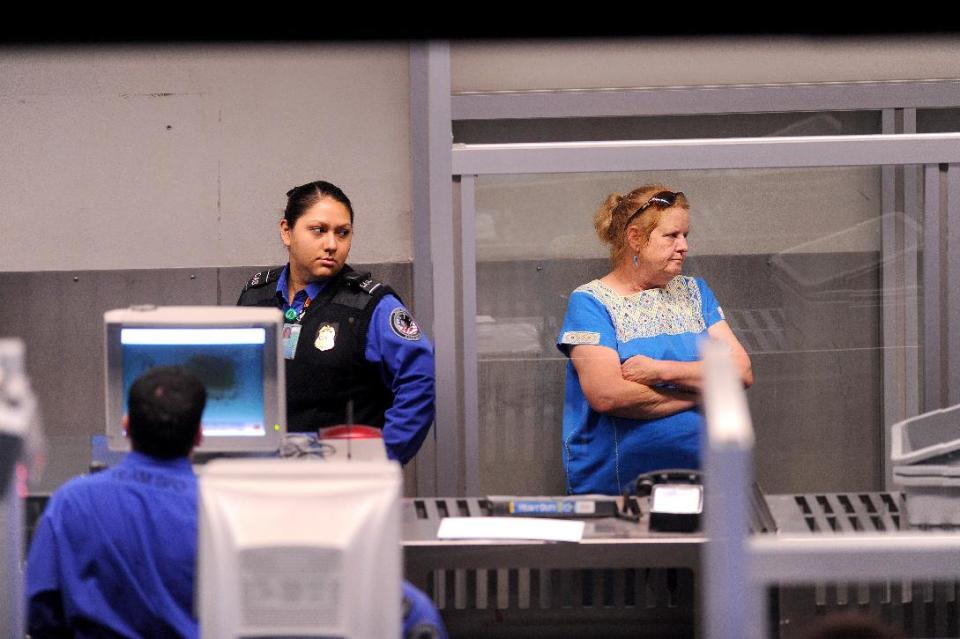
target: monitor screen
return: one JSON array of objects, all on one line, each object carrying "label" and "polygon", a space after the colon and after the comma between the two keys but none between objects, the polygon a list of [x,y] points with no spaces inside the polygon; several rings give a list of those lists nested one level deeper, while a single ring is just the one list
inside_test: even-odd
[{"label": "monitor screen", "polygon": [[200,469],[196,605],[202,637],[272,637],[372,639],[400,636],[402,615],[400,520],[401,471],[398,463],[385,460],[359,463],[327,460],[231,459],[211,461]]},{"label": "monitor screen", "polygon": [[197,451],[208,452],[276,450],[285,431],[285,387],[278,335],[282,320],[278,310],[229,307],[159,307],[144,309],[125,309],[106,312],[106,393],[108,442],[111,450],[126,450],[130,447],[119,423],[126,413],[129,390],[134,380],[149,369],[158,366],[182,366],[197,376],[204,384],[208,397],[202,419],[203,441]]}]

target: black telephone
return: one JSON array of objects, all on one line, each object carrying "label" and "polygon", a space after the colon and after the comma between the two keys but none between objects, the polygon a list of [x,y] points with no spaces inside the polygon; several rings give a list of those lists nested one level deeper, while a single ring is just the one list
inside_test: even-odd
[{"label": "black telephone", "polygon": [[650,512],[649,527],[651,531],[668,532],[694,532],[699,530],[703,504],[702,472],[692,469],[665,469],[639,475],[634,482],[636,496],[650,496]]}]

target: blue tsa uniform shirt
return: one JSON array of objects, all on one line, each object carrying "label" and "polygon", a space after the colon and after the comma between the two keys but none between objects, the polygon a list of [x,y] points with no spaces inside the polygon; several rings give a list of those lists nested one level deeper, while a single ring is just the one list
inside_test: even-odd
[{"label": "blue tsa uniform shirt", "polygon": [[189,459],[162,460],[131,451],[118,466],[96,474],[73,479],[53,494],[42,516],[32,542],[26,566],[29,632],[34,639],[49,637],[172,637],[197,638],[198,624],[192,613],[197,536],[197,484]]},{"label": "blue tsa uniform shirt", "polygon": [[402,639],[448,639],[448,634],[437,609],[428,595],[405,580],[402,583],[403,605]]},{"label": "blue tsa uniform shirt", "polygon": [[394,398],[392,405],[385,412],[383,435],[389,457],[404,463],[412,459],[422,444],[433,421],[435,409],[434,380],[434,358],[432,345],[422,333],[409,312],[396,297],[387,294],[375,307],[369,329],[365,353],[366,360],[378,366],[384,384],[392,391]]},{"label": "blue tsa uniform shirt", "polygon": [[[611,348],[617,352],[621,363],[638,354],[660,360],[695,361],[699,359],[698,344],[711,325],[725,318],[715,296],[703,280],[679,275],[662,288],[654,288],[623,297],[597,279],[578,288],[570,296],[566,315],[558,340],[558,348],[568,356],[575,345],[587,344]],[[704,421],[699,409],[690,409],[658,419],[636,420],[597,413],[591,409],[584,395],[573,363],[568,360],[563,421],[563,456],[569,494],[621,494],[641,473],[668,468],[700,468],[700,439]]]},{"label": "blue tsa uniform shirt", "polygon": [[348,267],[328,280],[311,283],[288,300],[288,265],[257,274],[243,291],[237,304],[276,307],[285,313],[284,342],[286,357],[288,432],[315,432],[319,428],[345,423],[349,420],[347,405],[352,406],[354,422],[381,428],[388,456],[403,463],[413,458],[426,436],[434,419],[434,359],[432,345],[398,297],[385,285]]}]

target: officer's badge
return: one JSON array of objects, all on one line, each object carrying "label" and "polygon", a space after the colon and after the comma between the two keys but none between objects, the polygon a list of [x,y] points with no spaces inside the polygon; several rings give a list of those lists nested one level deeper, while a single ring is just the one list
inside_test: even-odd
[{"label": "officer's badge", "polygon": [[320,351],[325,351],[330,350],[335,347],[336,329],[332,324],[322,324],[318,330],[314,345]]},{"label": "officer's badge", "polygon": [[419,327],[410,313],[405,308],[395,308],[391,314],[390,321],[391,328],[401,338],[412,341],[419,340],[421,336],[421,332]]}]

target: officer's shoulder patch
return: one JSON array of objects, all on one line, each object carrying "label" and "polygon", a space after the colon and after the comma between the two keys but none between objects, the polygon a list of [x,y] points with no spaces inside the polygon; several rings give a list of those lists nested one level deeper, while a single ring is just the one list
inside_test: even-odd
[{"label": "officer's shoulder patch", "polygon": [[410,313],[404,307],[398,307],[393,310],[390,317],[390,324],[391,328],[395,334],[404,339],[414,341],[420,339],[422,334],[416,322]]},{"label": "officer's shoulder patch", "polygon": [[282,266],[268,269],[254,274],[246,284],[243,291],[253,288],[258,288],[270,283],[277,281],[284,268]]},{"label": "officer's shoulder patch", "polygon": [[596,345],[600,343],[600,334],[596,332],[582,331],[565,331],[560,338],[560,344],[571,345]]},{"label": "officer's shoulder patch", "polygon": [[348,285],[364,292],[372,296],[376,290],[383,286],[383,283],[373,278],[369,272],[358,272],[354,271],[344,275],[344,279]]}]

